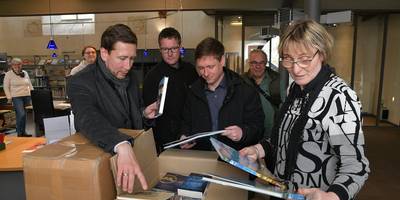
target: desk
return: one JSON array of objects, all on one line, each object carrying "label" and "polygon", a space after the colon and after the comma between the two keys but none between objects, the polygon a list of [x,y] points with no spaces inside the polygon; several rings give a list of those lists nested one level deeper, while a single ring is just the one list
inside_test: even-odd
[{"label": "desk", "polygon": [[[67,110],[71,108],[71,104],[69,103],[64,102],[66,101],[53,101],[53,105],[55,110]],[[31,110],[33,110],[33,106],[31,105],[27,106],[24,108]]]},{"label": "desk", "polygon": [[45,143],[45,138],[26,138],[20,137],[6,136],[5,139],[6,142],[11,141],[6,145],[6,149],[0,152],[0,189],[1,199],[25,200],[25,191],[23,171],[22,157],[23,155],[22,151],[40,143]]}]

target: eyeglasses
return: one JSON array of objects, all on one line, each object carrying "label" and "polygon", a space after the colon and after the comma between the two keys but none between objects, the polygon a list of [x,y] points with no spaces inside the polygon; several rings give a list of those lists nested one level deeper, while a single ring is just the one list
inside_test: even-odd
[{"label": "eyeglasses", "polygon": [[174,53],[178,52],[179,48],[178,46],[176,47],[167,48],[163,48],[161,47],[160,49],[162,53],[166,54],[167,53],[171,53],[169,52]]},{"label": "eyeglasses", "polygon": [[260,65],[264,65],[267,63],[264,61],[259,61],[261,62],[254,61],[250,61],[249,64],[253,66]]},{"label": "eyeglasses", "polygon": [[292,69],[296,63],[299,67],[304,68],[308,67],[319,51],[318,49],[311,58],[312,59],[304,59],[300,58],[300,59],[296,61],[293,59],[288,57],[280,58],[280,61],[283,67],[285,67],[287,69]]},{"label": "eyeglasses", "polygon": [[88,52],[83,53],[87,55],[92,54],[96,54],[96,51],[90,51]]}]

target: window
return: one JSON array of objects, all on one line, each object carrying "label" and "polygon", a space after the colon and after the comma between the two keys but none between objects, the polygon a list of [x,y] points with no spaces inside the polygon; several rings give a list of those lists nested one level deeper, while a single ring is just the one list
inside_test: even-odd
[{"label": "window", "polygon": [[[95,14],[74,14],[72,15],[60,15],[46,16],[42,16],[42,29],[43,35],[82,35],[95,34]],[[50,19],[51,16],[51,21]]]}]

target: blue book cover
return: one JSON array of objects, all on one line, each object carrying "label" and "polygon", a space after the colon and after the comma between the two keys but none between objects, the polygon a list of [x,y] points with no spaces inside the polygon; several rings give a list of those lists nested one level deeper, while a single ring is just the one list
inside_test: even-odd
[{"label": "blue book cover", "polygon": [[234,166],[251,174],[254,175],[270,184],[280,187],[282,189],[286,189],[287,187],[285,183],[278,180],[273,176],[271,172],[268,171],[265,167],[261,165],[257,162],[253,162],[248,159],[247,157],[243,156],[240,155],[239,152],[227,145],[221,142],[214,138],[210,138],[210,140],[214,148],[217,152],[222,160],[223,160]]},{"label": "blue book cover", "polygon": [[187,177],[182,175],[168,172],[157,184],[154,188],[156,189],[177,193],[178,188],[183,184]]},{"label": "blue book cover", "polygon": [[199,199],[203,198],[203,196],[207,187],[208,183],[208,182],[202,179],[203,177],[204,176],[199,174],[193,173],[191,173],[184,182],[178,189],[178,195],[183,196],[194,198],[199,198]]}]

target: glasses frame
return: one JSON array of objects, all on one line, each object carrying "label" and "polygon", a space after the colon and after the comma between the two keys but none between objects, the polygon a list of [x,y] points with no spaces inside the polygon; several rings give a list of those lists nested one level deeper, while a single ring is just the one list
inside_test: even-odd
[{"label": "glasses frame", "polygon": [[165,48],[160,48],[161,53],[167,54],[171,52],[172,53],[177,53],[179,51],[180,47],[181,46],[175,46],[177,47]]},{"label": "glasses frame", "polygon": [[[300,68],[305,68],[309,66],[312,61],[313,61],[315,57],[319,52],[319,50],[317,50],[310,59],[300,60],[294,60],[293,58],[293,61],[287,60],[282,59],[284,58],[280,58],[279,60],[282,66],[287,69],[292,69],[296,63]],[[305,62],[308,64],[301,64],[301,62]],[[282,64],[285,62],[289,64],[289,65]]]},{"label": "glasses frame", "polygon": [[259,62],[255,61],[251,61],[248,63],[252,66],[261,65],[265,66],[267,63],[267,61],[263,61]]}]

